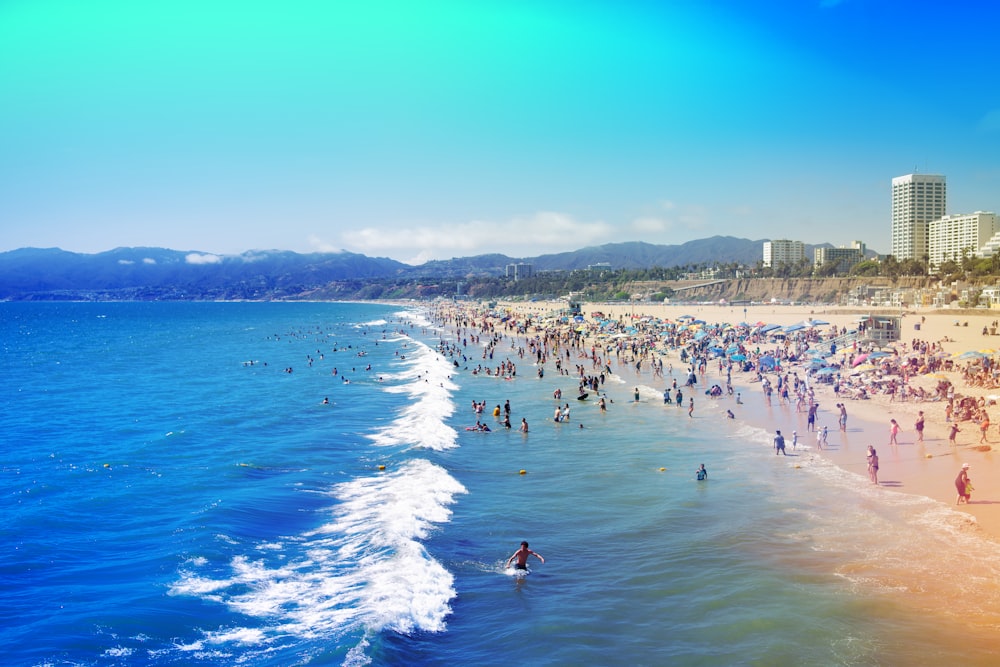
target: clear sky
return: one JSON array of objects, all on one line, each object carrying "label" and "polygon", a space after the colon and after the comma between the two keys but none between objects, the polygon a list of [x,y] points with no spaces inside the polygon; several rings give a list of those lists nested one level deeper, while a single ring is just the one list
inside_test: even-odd
[{"label": "clear sky", "polygon": [[0,0],[0,251],[30,246],[93,253],[121,246],[154,246],[228,254],[271,248],[304,252],[341,249],[412,262],[496,252],[522,258],[622,240],[674,244],[718,234],[846,245],[857,238],[879,252],[889,252],[890,178],[916,171],[948,176],[948,212],[1000,211],[1000,4],[978,0],[943,2],[880,0],[532,0],[274,0]]}]

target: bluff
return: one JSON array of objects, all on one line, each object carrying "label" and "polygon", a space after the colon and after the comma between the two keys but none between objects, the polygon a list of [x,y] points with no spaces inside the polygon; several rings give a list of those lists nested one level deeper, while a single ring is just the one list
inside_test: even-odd
[{"label": "bluff", "polygon": [[895,279],[880,277],[854,277],[850,278],[752,278],[724,280],[698,286],[686,286],[679,288],[671,284],[664,285],[675,290],[674,301],[716,301],[722,299],[729,301],[769,301],[773,299],[784,301],[830,303],[836,303],[845,295],[859,288],[878,288],[911,289],[926,288],[937,282],[936,279],[921,277],[902,277]]}]

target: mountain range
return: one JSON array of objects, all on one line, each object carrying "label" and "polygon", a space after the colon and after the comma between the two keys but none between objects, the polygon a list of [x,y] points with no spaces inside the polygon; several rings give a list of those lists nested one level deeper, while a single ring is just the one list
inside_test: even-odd
[{"label": "mountain range", "polygon": [[[26,248],[0,253],[0,300],[44,299],[87,299],[96,297],[120,299],[275,299],[296,297],[336,281],[403,280],[431,280],[481,276],[504,276],[507,264],[522,262],[533,265],[534,271],[570,271],[604,263],[615,269],[636,269],[734,262],[753,266],[761,259],[763,241],[717,236],[676,245],[658,245],[641,242],[614,243],[530,258],[512,258],[498,253],[430,262],[415,267],[387,258],[375,258],[348,252],[302,254],[279,250],[250,251],[237,255],[219,255],[202,252],[139,247],[121,248],[94,254],[73,253],[56,248]],[[812,255],[812,246],[807,246],[807,257]]]}]

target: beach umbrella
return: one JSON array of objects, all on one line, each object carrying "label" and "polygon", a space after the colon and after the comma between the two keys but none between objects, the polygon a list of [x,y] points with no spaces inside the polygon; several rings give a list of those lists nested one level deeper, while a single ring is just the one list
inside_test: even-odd
[{"label": "beach umbrella", "polygon": [[868,354],[862,354],[854,359],[852,366],[857,366],[865,362],[868,358]]},{"label": "beach umbrella", "polygon": [[746,356],[742,354],[734,354],[730,356],[730,359],[734,361],[744,361],[746,360]]},{"label": "beach umbrella", "polygon": [[829,325],[830,323],[826,321],[820,320],[807,320],[807,321],[811,327],[812,326]]},{"label": "beach umbrella", "polygon": [[851,375],[864,373],[873,371],[877,370],[877,367],[871,364],[863,364],[852,368]]},{"label": "beach umbrella", "polygon": [[981,358],[987,355],[977,351],[968,351],[963,353],[956,358],[960,359],[964,359]]},{"label": "beach umbrella", "polygon": [[760,330],[761,333],[767,333],[774,330],[781,328],[780,325],[774,324],[767,324],[762,326]]},{"label": "beach umbrella", "polygon": [[815,375],[831,375],[836,373],[839,371],[835,368],[831,367],[824,367],[826,368],[821,368],[816,371]]},{"label": "beach umbrella", "polygon": [[870,360],[880,358],[894,356],[884,351],[876,351],[869,354],[867,358]]},{"label": "beach umbrella", "polygon": [[785,332],[789,333],[801,330],[806,328],[806,326],[801,324],[794,324],[784,328]]}]

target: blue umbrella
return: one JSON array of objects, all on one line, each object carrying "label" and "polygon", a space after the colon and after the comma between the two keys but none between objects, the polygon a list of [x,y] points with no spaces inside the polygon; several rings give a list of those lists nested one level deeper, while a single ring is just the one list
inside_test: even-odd
[{"label": "blue umbrella", "polygon": [[742,354],[733,354],[730,358],[731,360],[736,361],[744,361],[746,360],[746,356]]},{"label": "blue umbrella", "polygon": [[827,368],[822,368],[816,371],[815,375],[831,375],[837,373],[838,371],[837,369],[830,367],[825,367]]}]

